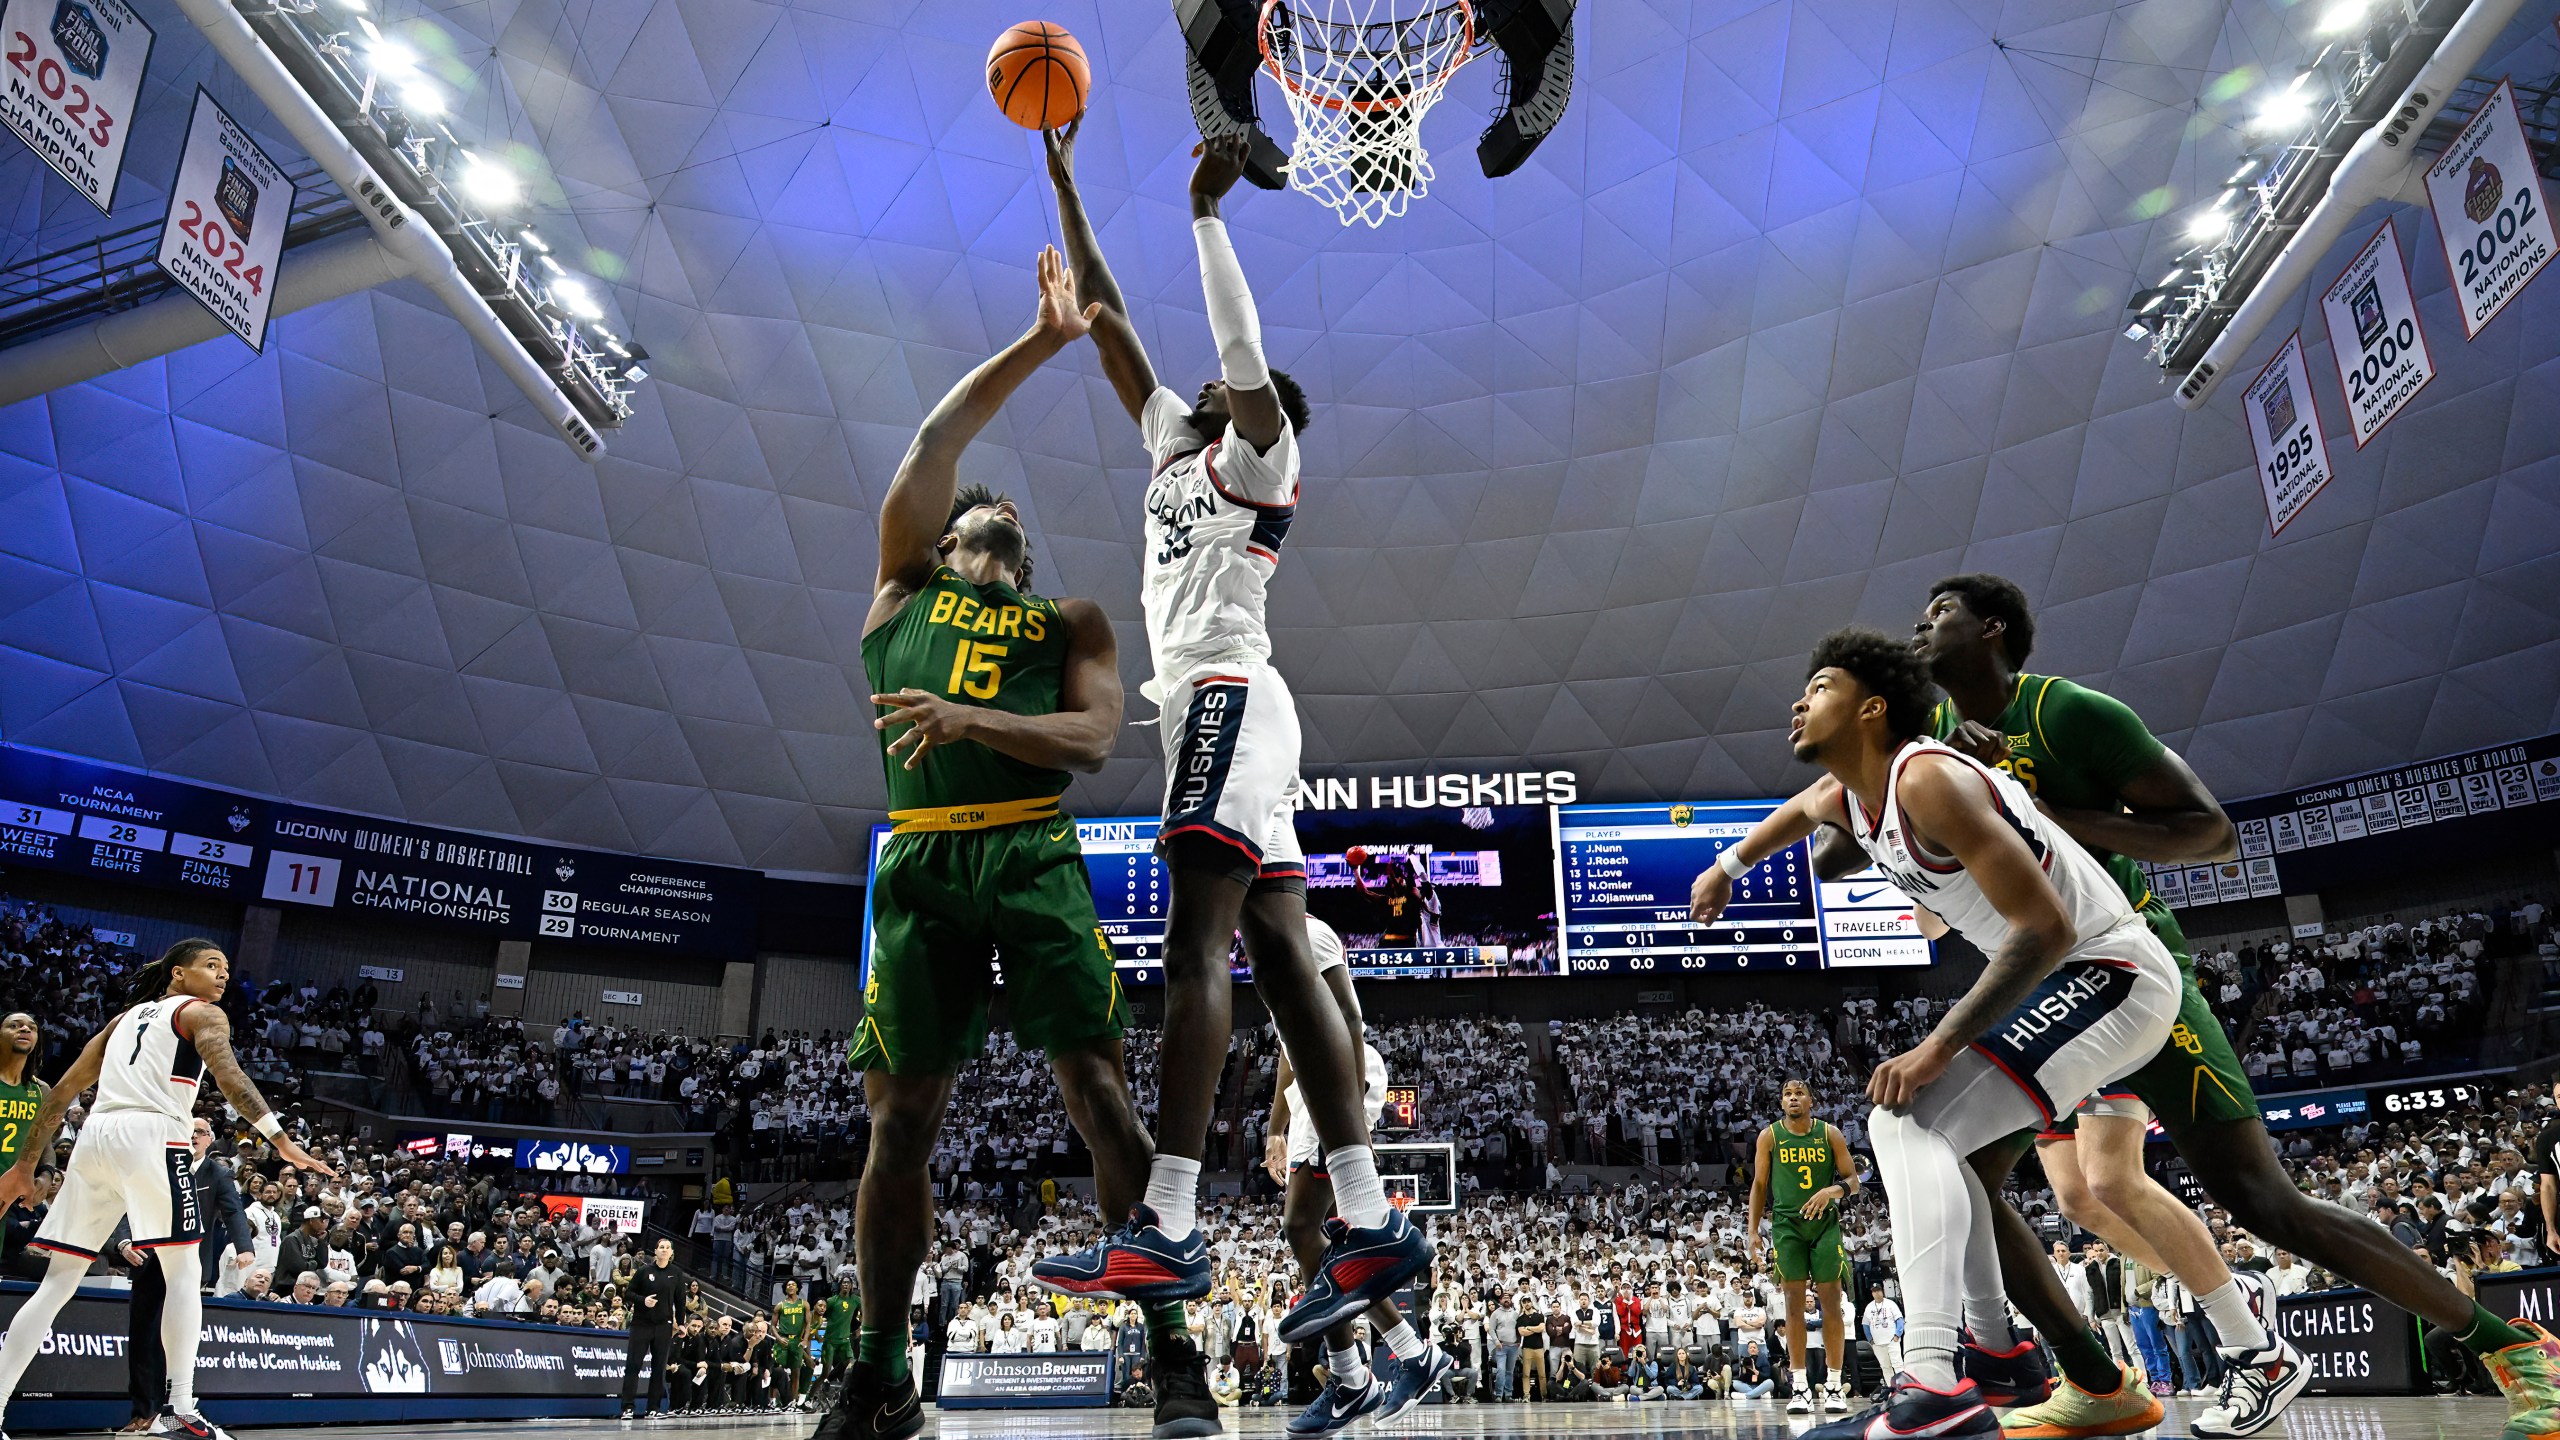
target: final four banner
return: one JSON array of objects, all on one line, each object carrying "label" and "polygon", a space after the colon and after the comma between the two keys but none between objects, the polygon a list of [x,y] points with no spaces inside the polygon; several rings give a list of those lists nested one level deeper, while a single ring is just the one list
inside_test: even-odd
[{"label": "final four banner", "polygon": [[2300,332],[2291,335],[2245,392],[2242,409],[2256,458],[2272,532],[2279,534],[2333,477],[2310,386]]},{"label": "final four banner", "polygon": [[2549,208],[2509,82],[2501,82],[2425,175],[2425,184],[2444,248],[2467,338],[2473,338],[2553,260],[2557,242]]},{"label": "final four banner", "polygon": [[0,9],[0,39],[5,41],[5,72],[0,72],[0,118],[78,193],[103,213],[111,213],[130,128],[155,34],[124,0],[8,0]]},{"label": "final four banner", "polygon": [[2360,449],[2431,381],[2435,371],[2414,303],[2394,223],[2387,220],[2324,295],[2321,303],[2348,408],[2355,444]]},{"label": "final four banner", "polygon": [[253,349],[261,351],[273,300],[273,283],[295,201],[296,186],[246,131],[200,87],[156,256],[159,266]]}]

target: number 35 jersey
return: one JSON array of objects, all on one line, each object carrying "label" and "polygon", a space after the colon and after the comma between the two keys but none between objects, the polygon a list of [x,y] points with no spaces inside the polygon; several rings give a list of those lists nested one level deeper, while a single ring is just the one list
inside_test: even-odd
[{"label": "number 35 jersey", "polygon": [[[1028,595],[1003,582],[975,585],[947,566],[938,566],[930,582],[917,592],[895,618],[863,638],[864,670],[872,692],[885,694],[912,687],[951,702],[1025,715],[1049,715],[1060,709],[1070,632],[1052,599]],[[907,811],[942,810],[1012,801],[1053,800],[1067,789],[1069,774],[1020,761],[974,741],[930,747],[918,768],[906,769],[904,753],[890,754],[886,748],[908,728],[897,726],[875,732],[881,744],[893,821]]]},{"label": "number 35 jersey", "polygon": [[1265,617],[1266,590],[1294,514],[1300,470],[1296,438],[1286,422],[1269,449],[1259,452],[1230,428],[1205,445],[1189,418],[1191,411],[1174,391],[1159,386],[1143,407],[1141,426],[1154,471],[1145,495],[1142,601],[1155,675],[1140,692],[1161,707],[1180,708],[1180,684],[1207,669],[1227,669],[1264,663],[1271,651]]}]

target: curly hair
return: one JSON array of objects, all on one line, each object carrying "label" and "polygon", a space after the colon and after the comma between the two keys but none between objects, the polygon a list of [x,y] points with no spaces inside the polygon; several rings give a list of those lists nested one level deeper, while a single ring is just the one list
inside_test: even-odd
[{"label": "curly hair", "polygon": [[2022,668],[2033,647],[2035,625],[2027,598],[2021,588],[2004,577],[1982,573],[1958,575],[1943,579],[1930,589],[1931,598],[1946,594],[1956,594],[1979,620],[2000,620],[2004,625],[2002,645],[2011,668]]},{"label": "curly hair", "polygon": [[1292,431],[1302,437],[1311,423],[1312,416],[1303,388],[1287,373],[1273,368],[1270,372],[1271,382]]},{"label": "curly hair", "polygon": [[1869,693],[1886,699],[1888,730],[1897,741],[1925,733],[1936,691],[1926,664],[1905,641],[1899,641],[1869,628],[1850,627],[1832,632],[1818,643],[1809,659],[1807,677],[1829,667],[1849,674]]}]

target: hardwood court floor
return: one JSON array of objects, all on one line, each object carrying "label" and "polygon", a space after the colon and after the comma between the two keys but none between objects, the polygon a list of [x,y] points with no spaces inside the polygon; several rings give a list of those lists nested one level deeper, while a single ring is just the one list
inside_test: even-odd
[{"label": "hardwood court floor", "polygon": [[[1351,1440],[1371,1434],[1441,1437],[1445,1440],[1532,1440],[1552,1436],[1591,1440],[1787,1440],[1826,1417],[1790,1417],[1776,1401],[1695,1404],[1422,1407],[1389,1429],[1358,1422],[1343,1434]],[[803,1440],[814,1428],[814,1416],[680,1418],[660,1423],[572,1420],[235,1430],[238,1440],[283,1440],[286,1436],[397,1440],[575,1440],[585,1437],[660,1434],[691,1440]],[[2493,1440],[2504,1421],[2503,1402],[2485,1399],[2333,1399],[2305,1397],[2266,1436],[2297,1440]],[[1000,1437],[1004,1440],[1080,1440],[1084,1437],[1146,1437],[1150,1428],[1142,1412],[1100,1410],[939,1412],[930,1410],[929,1437]],[[1229,1435],[1279,1436],[1288,1412],[1268,1409],[1226,1412]],[[2173,1400],[2159,1440],[2183,1440],[2198,1402]]]}]

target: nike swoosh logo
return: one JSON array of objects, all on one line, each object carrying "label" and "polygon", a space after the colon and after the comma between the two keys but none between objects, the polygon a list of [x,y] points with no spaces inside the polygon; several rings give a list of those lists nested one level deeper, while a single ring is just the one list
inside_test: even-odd
[{"label": "nike swoosh logo", "polygon": [[1879,894],[1883,894],[1888,887],[1880,887],[1863,892],[1852,889],[1847,893],[1847,904],[1859,904]]},{"label": "nike swoosh logo", "polygon": [[1969,1421],[1978,1413],[1983,1413],[1986,1407],[1975,1406],[1910,1430],[1904,1430],[1892,1425],[1887,1414],[1879,1414],[1866,1430],[1867,1440],[1908,1440],[1912,1437],[1934,1436],[1944,1434]]},{"label": "nike swoosh logo", "polygon": [[1062,842],[1074,831],[1071,824],[1062,828],[1048,837],[1051,842]]}]

